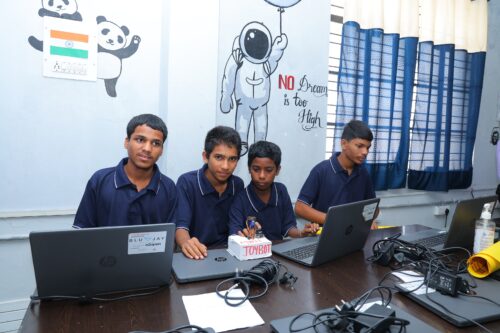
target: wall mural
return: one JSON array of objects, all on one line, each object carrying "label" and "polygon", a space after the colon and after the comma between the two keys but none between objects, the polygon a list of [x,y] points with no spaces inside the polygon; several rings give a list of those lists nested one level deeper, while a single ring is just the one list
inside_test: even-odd
[{"label": "wall mural", "polygon": [[[97,70],[97,78],[103,80],[105,84],[105,89],[109,97],[117,97],[116,86],[118,80],[122,73],[122,60],[130,57],[137,52],[141,39],[138,35],[134,35],[129,42],[127,38],[130,33],[128,27],[124,25],[120,26],[101,15],[96,18],[97,25],[94,25],[97,38],[97,44],[96,46],[98,54],[97,61],[98,65]],[[41,17],[51,17],[61,19],[77,21],[83,22],[83,16],[78,10],[78,5],[76,0],[42,0],[42,8],[39,9],[38,14]],[[28,43],[36,50],[44,52],[43,41],[32,35],[28,39]],[[64,47],[71,48],[75,45],[71,40],[67,40]]]},{"label": "wall mural", "polygon": [[[219,35],[219,56],[226,60],[222,72],[219,68],[219,87],[218,111],[225,116],[218,116],[219,123],[227,123],[229,114],[233,120],[234,127],[240,135],[243,143],[242,155],[246,154],[250,141],[267,140],[271,132],[283,132],[286,122],[281,121],[289,118],[290,113],[284,111],[295,111],[296,122],[304,132],[326,127],[324,116],[319,110],[314,110],[319,103],[324,105],[327,94],[326,81],[321,84],[313,83],[318,72],[312,73],[313,80],[304,70],[315,71],[313,62],[308,68],[301,65],[309,55],[307,50],[300,48],[304,32],[310,29],[313,33],[310,38],[314,38],[314,31],[307,27],[307,19],[300,22],[291,22],[290,14],[293,14],[293,21],[311,4],[302,5],[309,0],[265,0],[260,2],[242,1],[238,12],[234,12],[236,5],[228,1],[221,1],[221,28]],[[230,37],[227,29],[232,29],[238,25],[243,27]],[[227,38],[231,38],[231,48],[227,48]],[[318,103],[310,99],[319,99]],[[292,45],[292,51],[288,51]]]}]

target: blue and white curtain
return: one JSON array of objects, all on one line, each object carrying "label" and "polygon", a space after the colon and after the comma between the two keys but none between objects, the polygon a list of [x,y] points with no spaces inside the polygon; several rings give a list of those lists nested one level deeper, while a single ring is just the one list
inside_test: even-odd
[{"label": "blue and white curtain", "polygon": [[375,138],[366,165],[372,177],[376,191],[404,187],[425,190],[444,190],[469,187],[472,177],[472,153],[477,125],[486,47],[487,15],[487,0],[346,0],[345,8],[338,92],[338,101],[334,137],[334,150],[340,150],[340,138],[343,126],[351,119],[364,120],[374,132]]}]

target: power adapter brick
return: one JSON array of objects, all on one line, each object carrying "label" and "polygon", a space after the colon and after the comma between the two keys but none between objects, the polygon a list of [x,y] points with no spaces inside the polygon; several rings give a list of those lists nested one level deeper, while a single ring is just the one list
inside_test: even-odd
[{"label": "power adapter brick", "polygon": [[378,317],[374,317],[362,315],[358,315],[355,320],[355,332],[359,332],[361,333],[365,332],[376,333],[383,333],[387,332],[392,322],[391,320],[385,320],[390,317],[395,317],[395,311],[387,307],[378,304],[374,304],[363,313],[379,316]]}]

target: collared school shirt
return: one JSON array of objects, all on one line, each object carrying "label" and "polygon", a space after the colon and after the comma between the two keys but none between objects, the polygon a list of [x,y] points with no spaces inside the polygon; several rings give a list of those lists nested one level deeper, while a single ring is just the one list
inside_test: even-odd
[{"label": "collared school shirt", "polygon": [[165,223],[175,223],[175,215],[177,203],[177,194],[174,182],[169,178],[161,173],[156,165],[154,165],[154,173],[147,187],[138,192],[136,186],[130,181],[125,173],[124,167],[129,159],[124,157],[116,167],[103,169],[95,172],[88,182],[84,194],[77,211],[73,228],[83,228],[109,226],[131,225]]},{"label": "collared school shirt", "polygon": [[321,162],[312,169],[301,190],[297,200],[302,202],[322,212],[326,213],[329,207],[352,202],[375,198],[375,194],[371,180],[367,170],[363,165],[355,166],[350,176],[347,171],[342,168],[338,161],[339,151],[329,159]]},{"label": "collared school shirt", "polygon": [[208,167],[206,163],[201,169],[189,172],[180,176],[177,182],[178,200],[177,219],[176,223],[178,228],[184,229],[188,231],[191,237],[196,237],[202,243],[208,246],[212,246],[223,245],[227,243],[228,233],[228,216],[231,205],[236,194],[244,188],[244,184],[241,178],[233,175],[228,178],[226,190],[220,195],[210,183],[205,174]]},{"label": "collared school shirt", "polygon": [[257,196],[253,183],[250,183],[245,189],[236,196],[230,211],[230,234],[238,234],[238,231],[242,231],[246,226],[246,220],[248,216],[255,216],[257,221],[261,225],[263,233],[268,240],[280,240],[287,235],[290,229],[297,226],[295,215],[294,215],[292,203],[286,188],[282,183],[273,182],[271,189],[271,196],[269,202],[265,203]]}]

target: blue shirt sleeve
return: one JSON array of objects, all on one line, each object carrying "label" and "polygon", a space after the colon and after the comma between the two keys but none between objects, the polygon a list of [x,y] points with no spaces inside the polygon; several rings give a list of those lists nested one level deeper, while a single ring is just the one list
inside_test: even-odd
[{"label": "blue shirt sleeve", "polygon": [[93,180],[93,176],[88,182],[83,196],[76,213],[75,218],[73,225],[74,228],[91,228],[97,226],[97,210],[96,187]]},{"label": "blue shirt sleeve", "polygon": [[311,171],[308,177],[303,185],[301,190],[297,199],[298,200],[308,205],[311,205],[316,202],[319,190],[320,184],[320,176],[316,166]]},{"label": "blue shirt sleeve", "polygon": [[242,231],[245,227],[244,222],[246,219],[244,211],[244,206],[242,200],[242,195],[237,195],[234,200],[229,211],[229,235],[237,235],[238,231]]},{"label": "blue shirt sleeve", "polygon": [[178,196],[175,184],[174,183],[171,179],[167,179],[166,190],[167,188],[168,202],[167,201],[168,213],[169,211],[167,218],[165,222],[168,223],[176,223],[177,212],[178,202]]},{"label": "blue shirt sleeve", "polygon": [[285,186],[283,184],[282,191],[283,214],[282,227],[281,231],[283,237],[287,236],[289,230],[294,227],[296,228],[297,226],[296,218],[293,210],[293,206],[288,192]]},{"label": "blue shirt sleeve", "polygon": [[182,176],[178,179],[176,188],[177,190],[177,206],[176,227],[185,229],[189,230],[191,225],[193,214],[193,201],[192,194],[190,190],[188,182]]}]

